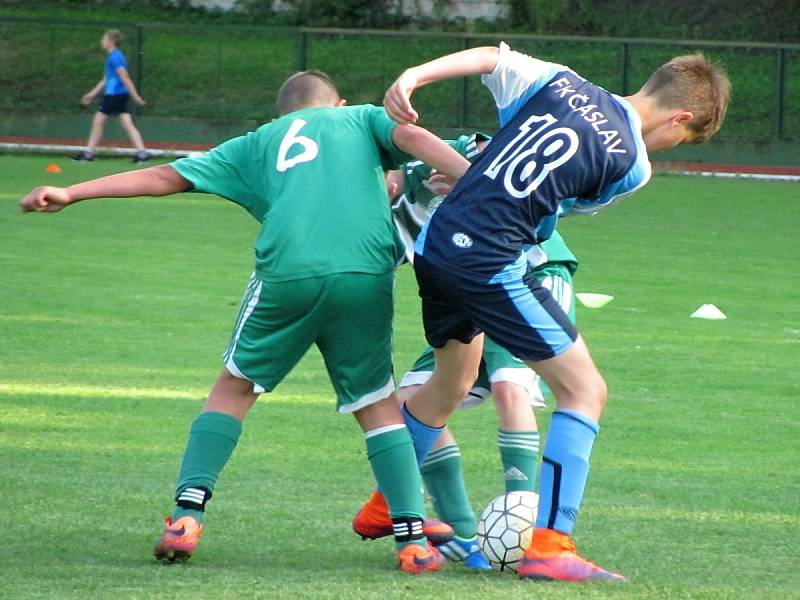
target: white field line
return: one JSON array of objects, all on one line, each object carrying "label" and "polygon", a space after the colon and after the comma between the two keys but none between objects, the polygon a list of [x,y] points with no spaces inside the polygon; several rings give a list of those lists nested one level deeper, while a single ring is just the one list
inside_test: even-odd
[{"label": "white field line", "polygon": [[4,395],[30,395],[60,397],[76,396],[87,398],[159,399],[164,398],[196,400],[202,399],[207,396],[208,390],[194,389],[185,389],[179,390],[164,388],[123,387],[94,386],[69,384],[62,385],[54,384],[7,383],[0,383],[0,398]]},{"label": "white field line", "polygon": [[[37,144],[15,143],[6,142],[8,143],[0,143],[0,151],[19,152],[42,154],[47,154],[56,153],[61,154],[76,153],[85,149],[85,146],[52,144]],[[153,157],[157,158],[164,157],[174,157],[179,158],[195,155],[201,153],[195,150],[181,149],[148,149],[148,153]],[[136,149],[127,147],[99,147],[95,152],[96,155],[117,156],[134,156],[136,153]]]},{"label": "white field line", "polygon": [[753,179],[760,180],[783,181],[800,182],[800,175],[777,174],[751,173],[746,172],[736,173],[724,171],[701,171],[679,170],[666,169],[664,170],[655,170],[655,174],[683,175],[707,177]]}]

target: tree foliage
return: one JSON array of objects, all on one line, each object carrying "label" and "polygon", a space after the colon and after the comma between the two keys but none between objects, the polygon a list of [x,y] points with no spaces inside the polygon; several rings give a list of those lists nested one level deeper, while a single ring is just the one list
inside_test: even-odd
[{"label": "tree foliage", "polygon": [[433,14],[423,13],[423,0],[281,0],[281,10],[276,10],[273,0],[235,0],[235,11],[198,9],[190,0],[0,0],[0,8],[11,8],[10,13],[51,11],[53,15],[103,16],[122,14],[131,21],[171,20],[253,24],[361,28],[396,28],[405,27],[454,30],[513,31],[538,34],[781,42],[800,43],[800,0],[674,0],[660,3],[637,0],[501,0],[507,10],[505,20],[471,22],[447,19],[455,0],[432,0]]},{"label": "tree foliage", "polygon": [[509,0],[509,24],[514,28],[542,34],[603,35],[607,36],[710,39],[746,41],[800,42],[800,2],[780,0],[707,0],[700,2],[693,0],[673,0],[667,3],[643,2],[636,0]]}]

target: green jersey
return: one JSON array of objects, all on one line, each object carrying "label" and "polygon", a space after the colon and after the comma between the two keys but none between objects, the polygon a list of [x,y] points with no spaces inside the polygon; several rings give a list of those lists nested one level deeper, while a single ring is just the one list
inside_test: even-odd
[{"label": "green jersey", "polygon": [[264,282],[287,281],[344,272],[379,274],[391,271],[403,256],[403,246],[395,231],[386,197],[384,170],[393,168],[410,158],[393,144],[392,133],[396,125],[382,108],[369,105],[347,107],[314,107],[290,113],[243,136],[231,139],[201,156],[181,159],[170,164],[181,176],[190,181],[196,191],[220,195],[242,206],[262,224],[255,246],[256,274]]},{"label": "green jersey", "polygon": [[[429,186],[428,181],[432,169],[422,161],[414,160],[403,165],[403,193],[392,204],[391,208],[397,229],[405,247],[405,257],[407,262],[412,262],[414,251],[414,242],[432,213],[444,198],[436,194]],[[477,142],[492,139],[480,132],[469,136],[464,135],[455,140],[444,140],[448,144],[463,156],[472,162],[479,153]]]},{"label": "green jersey", "polygon": [[568,270],[574,275],[578,267],[578,260],[568,247],[560,234],[555,230],[549,239],[540,244],[531,247],[527,252],[527,259],[530,265],[535,268],[543,265],[556,263],[565,265]]},{"label": "green jersey", "polygon": [[[405,163],[403,170],[404,179],[403,184],[404,194],[409,202],[417,204],[430,213],[441,203],[443,197],[438,195],[429,187],[427,182],[431,173],[431,167],[418,160]],[[455,140],[448,140],[445,142],[472,163],[479,153],[477,145],[479,141],[489,141],[490,137],[480,132],[469,136],[463,135]]]}]

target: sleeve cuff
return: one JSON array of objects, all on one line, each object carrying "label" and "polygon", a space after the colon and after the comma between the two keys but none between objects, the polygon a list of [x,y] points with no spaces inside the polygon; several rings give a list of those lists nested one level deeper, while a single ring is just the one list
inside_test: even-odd
[{"label": "sleeve cuff", "polygon": [[495,81],[498,77],[499,72],[502,70],[506,57],[511,49],[506,42],[500,42],[498,49],[498,60],[493,71],[491,73],[482,75],[481,80],[484,85],[491,87],[491,83]]}]

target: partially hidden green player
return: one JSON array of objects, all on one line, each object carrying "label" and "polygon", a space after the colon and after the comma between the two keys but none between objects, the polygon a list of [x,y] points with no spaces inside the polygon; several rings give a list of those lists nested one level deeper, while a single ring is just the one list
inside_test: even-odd
[{"label": "partially hidden green player", "polygon": [[278,97],[278,119],[252,132],[225,142],[204,155],[138,171],[118,174],[63,188],[37,187],[20,202],[23,212],[55,212],[80,200],[102,197],[160,196],[189,191],[213,193],[239,204],[262,223],[255,245],[255,271],[249,282],[219,376],[198,417],[192,423],[175,493],[176,507],[153,551],[158,560],[184,561],[193,554],[203,529],[204,511],[218,477],[238,442],[244,417],[262,392],[272,391],[314,343],[320,350],[337,396],[339,412],[353,414],[364,432],[370,464],[390,507],[400,569],[412,573],[438,570],[446,559],[429,545],[423,533],[424,508],[419,474],[412,443],[394,395],[391,349],[394,269],[404,250],[396,235],[386,198],[384,172],[416,156],[455,178],[466,172],[469,162],[434,135],[418,127],[395,124],[382,108],[366,105],[346,107],[331,79],[317,70],[294,74],[283,84]]},{"label": "partially hidden green player", "polygon": [[[462,409],[476,406],[492,395],[499,420],[498,444],[506,491],[535,491],[539,438],[538,426],[531,407],[545,408],[539,376],[524,363],[486,336],[478,378],[461,405]],[[470,505],[464,482],[460,450],[450,428],[446,426],[421,468],[424,482],[439,517],[455,529],[455,538],[437,547],[450,560],[463,562],[466,567],[479,570],[491,568],[476,539],[476,516]],[[406,261],[413,262],[415,240],[448,189],[421,160],[407,162],[401,169],[387,173],[387,185],[396,226],[406,245]],[[529,269],[553,295],[558,303],[574,322],[575,304],[572,279],[579,263],[557,231],[541,245],[530,247],[527,252]],[[430,378],[434,368],[434,350],[429,345],[399,383],[398,400],[403,404]],[[376,491],[354,518],[353,527],[357,533],[370,538],[375,524],[389,519],[382,494]],[[447,142],[467,159],[474,160],[491,138],[480,132]]]}]

